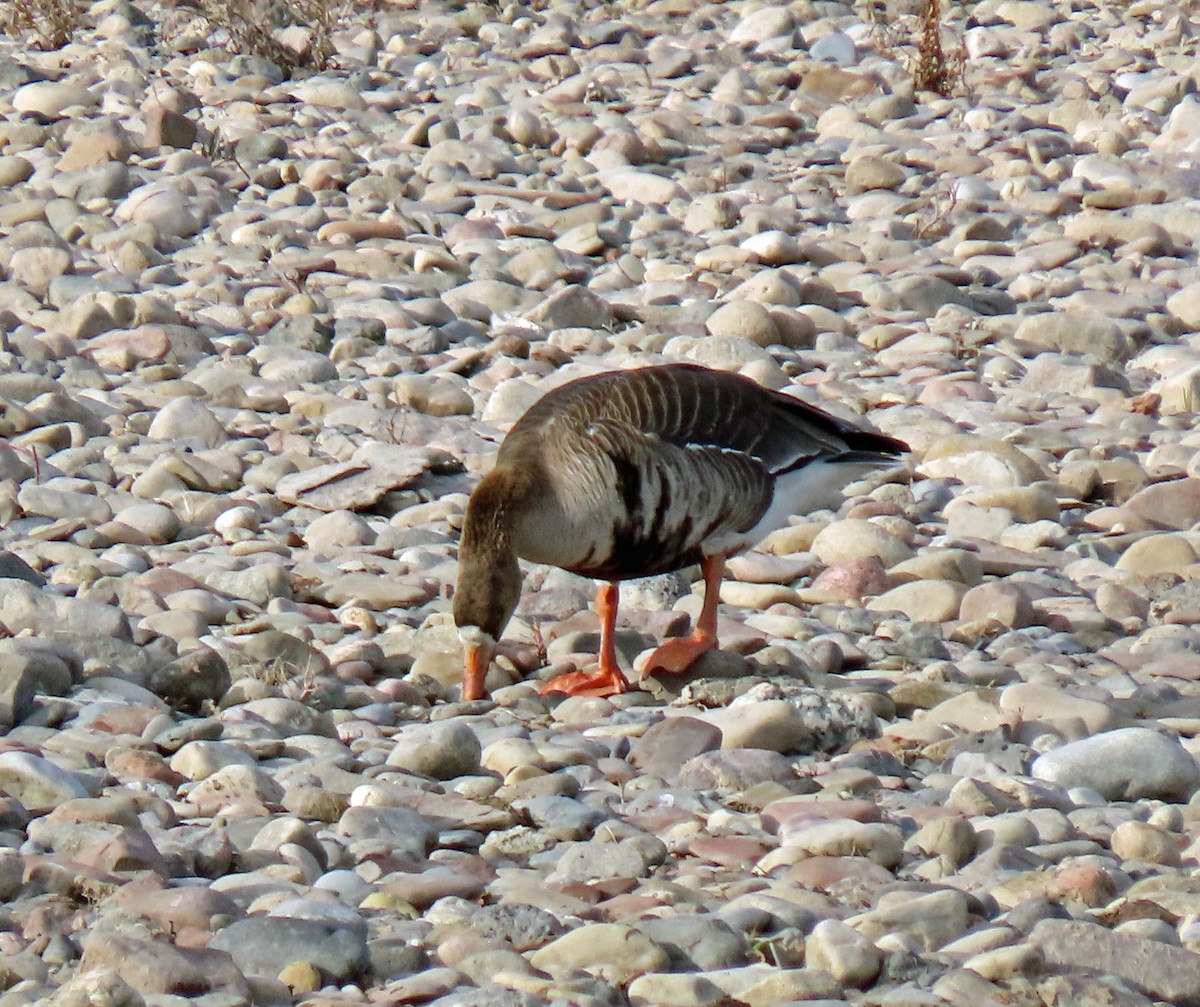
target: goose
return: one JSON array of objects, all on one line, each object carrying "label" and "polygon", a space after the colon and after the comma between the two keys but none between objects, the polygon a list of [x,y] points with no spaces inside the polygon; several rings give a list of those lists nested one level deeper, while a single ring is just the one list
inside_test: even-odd
[{"label": "goose", "polygon": [[527,410],[506,435],[493,466],[469,497],[460,542],[453,614],[464,649],[463,700],[485,698],[485,676],[502,634],[519,601],[522,580],[518,560],[551,565],[600,581],[596,602],[601,634],[597,670],[563,674],[544,685],[541,691],[607,697],[632,688],[618,664],[614,641],[620,582],[700,565],[705,587],[702,610],[690,636],[667,639],[651,656],[641,674],[680,673],[717,645],[717,605],[726,559],[787,524],[789,516],[840,504],[844,487],[875,469],[894,463],[909,448],[901,441],[848,423],[786,394],[767,389],[747,377],[690,364],[670,364],[601,373],[576,379],[553,389]]}]

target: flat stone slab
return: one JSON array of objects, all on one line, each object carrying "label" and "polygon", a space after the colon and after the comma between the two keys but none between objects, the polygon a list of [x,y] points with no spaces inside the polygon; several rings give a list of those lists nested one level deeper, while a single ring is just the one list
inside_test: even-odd
[{"label": "flat stone slab", "polygon": [[1153,998],[1183,1007],[1200,1007],[1200,955],[1162,942],[1111,932],[1097,925],[1084,922],[1057,920],[1043,920],[1036,925],[1030,935],[1029,942],[1041,949],[1048,964],[1061,967],[1115,975],[1129,982]]}]

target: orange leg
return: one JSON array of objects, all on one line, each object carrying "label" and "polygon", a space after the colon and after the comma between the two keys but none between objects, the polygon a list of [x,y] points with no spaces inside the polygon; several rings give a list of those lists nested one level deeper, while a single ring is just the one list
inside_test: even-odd
[{"label": "orange leg", "polygon": [[725,561],[723,555],[704,558],[701,568],[705,583],[705,594],[702,610],[694,630],[690,636],[668,639],[654,651],[642,671],[641,678],[662,673],[675,674],[683,672],[704,654],[717,647],[717,611]]},{"label": "orange leg", "polygon": [[619,598],[619,589],[615,583],[605,583],[600,586],[597,593],[596,608],[601,620],[601,637],[598,669],[594,673],[574,672],[558,676],[541,687],[541,693],[559,692],[579,696],[609,696],[629,691],[629,683],[619,667],[615,647],[615,629]]}]

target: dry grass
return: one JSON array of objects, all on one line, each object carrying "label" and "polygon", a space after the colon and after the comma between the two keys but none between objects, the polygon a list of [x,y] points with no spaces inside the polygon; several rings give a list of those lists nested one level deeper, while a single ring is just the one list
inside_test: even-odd
[{"label": "dry grass", "polygon": [[[334,56],[333,33],[349,8],[351,0],[195,0],[195,6],[212,32],[225,35],[224,44],[233,52],[267,58],[290,76],[301,70],[320,71],[330,67]],[[83,23],[86,7],[82,0],[0,0],[0,33],[16,38],[30,37],[30,44],[44,50],[59,49],[72,40]],[[301,27],[307,36],[302,48],[297,49],[281,43],[275,33],[284,27]]]},{"label": "dry grass", "polygon": [[[331,0],[199,0],[199,11],[211,28],[227,35],[227,47],[234,52],[254,55],[270,60],[289,76],[302,69],[320,71],[330,66],[334,52],[332,35],[343,14],[343,5]],[[308,31],[308,39],[302,50],[297,50],[283,44],[275,36],[276,29],[286,26],[300,26]]]},{"label": "dry grass", "polygon": [[0,0],[0,33],[16,38],[32,34],[32,42],[37,48],[48,51],[61,48],[71,41],[82,21],[84,7],[75,0]]},{"label": "dry grass", "polygon": [[962,78],[963,64],[961,56],[947,57],[942,44],[942,10],[940,0],[924,0],[921,16],[916,58],[912,70],[914,86],[919,91],[930,91],[944,97],[951,94]]}]

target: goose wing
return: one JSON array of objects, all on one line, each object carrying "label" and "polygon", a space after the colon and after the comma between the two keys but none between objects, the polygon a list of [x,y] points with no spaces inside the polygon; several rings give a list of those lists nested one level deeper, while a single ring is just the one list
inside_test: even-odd
[{"label": "goose wing", "polygon": [[857,427],[794,398],[767,389],[743,376],[687,364],[675,364],[600,374],[577,380],[554,390],[533,406],[513,429],[508,439],[515,442],[544,436],[555,423],[589,424],[611,420],[681,448],[706,447],[742,452],[760,461],[770,474],[796,469],[818,458],[880,463],[908,450],[900,441]]},{"label": "goose wing", "polygon": [[857,461],[890,459],[908,449],[900,442],[872,431],[865,430],[790,396],[772,391],[743,376],[685,364],[647,369],[640,397],[655,404],[651,418],[662,423],[655,431],[674,443],[711,445],[742,451],[760,460],[773,475],[792,470],[819,458],[834,461],[850,455]]}]

